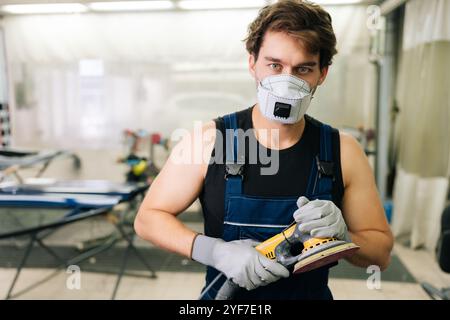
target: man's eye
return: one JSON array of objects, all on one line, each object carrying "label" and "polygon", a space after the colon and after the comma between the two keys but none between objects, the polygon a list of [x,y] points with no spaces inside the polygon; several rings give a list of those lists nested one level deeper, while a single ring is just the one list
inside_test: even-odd
[{"label": "man's eye", "polygon": [[273,63],[269,65],[270,68],[274,70],[276,70],[280,69],[281,66],[277,63]]},{"label": "man's eye", "polygon": [[300,74],[304,74],[308,73],[312,71],[310,68],[303,67],[299,67],[301,68],[298,68],[298,73]]}]

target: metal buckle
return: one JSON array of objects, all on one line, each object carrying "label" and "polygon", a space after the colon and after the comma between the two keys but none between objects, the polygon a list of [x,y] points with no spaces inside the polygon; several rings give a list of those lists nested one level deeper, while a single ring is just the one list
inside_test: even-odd
[{"label": "metal buckle", "polygon": [[334,180],[333,181],[335,180],[334,173],[334,162],[322,161],[320,161],[318,155],[316,157],[317,168],[319,173],[319,177],[326,176],[326,177],[330,177]]},{"label": "metal buckle", "polygon": [[225,175],[225,179],[227,180],[229,176],[241,176],[242,179],[243,177],[243,171],[244,165],[239,163],[230,163],[225,165],[225,171],[226,171]]}]

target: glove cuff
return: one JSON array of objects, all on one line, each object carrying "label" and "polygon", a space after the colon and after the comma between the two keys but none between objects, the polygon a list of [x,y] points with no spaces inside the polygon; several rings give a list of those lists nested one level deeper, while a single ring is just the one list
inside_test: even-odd
[{"label": "glove cuff", "polygon": [[198,234],[195,238],[192,247],[192,252],[191,259],[206,265],[214,267],[213,253],[216,245],[224,241],[223,240],[202,235]]},{"label": "glove cuff", "polygon": [[343,240],[349,243],[353,242],[352,241],[350,234],[348,230],[346,230],[344,235],[344,239]]}]

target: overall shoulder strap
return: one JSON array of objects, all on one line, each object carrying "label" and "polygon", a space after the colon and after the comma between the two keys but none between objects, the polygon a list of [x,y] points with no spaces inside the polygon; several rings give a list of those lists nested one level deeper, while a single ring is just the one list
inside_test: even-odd
[{"label": "overall shoulder strap", "polygon": [[242,146],[242,142],[239,138],[239,131],[237,113],[233,113],[224,116],[226,153],[225,163],[226,195],[233,194],[241,194],[242,190],[243,170],[245,162],[244,146]]},{"label": "overall shoulder strap", "polygon": [[333,182],[335,181],[334,172],[334,167],[332,141],[332,136],[333,130],[329,125],[321,124],[320,127],[320,150],[319,154],[315,156],[310,174],[306,195],[311,200],[317,199],[328,200],[332,200],[332,192]]}]

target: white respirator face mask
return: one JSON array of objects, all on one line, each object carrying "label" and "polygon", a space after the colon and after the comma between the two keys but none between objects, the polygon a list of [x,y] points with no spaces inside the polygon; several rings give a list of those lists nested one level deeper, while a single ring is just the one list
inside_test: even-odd
[{"label": "white respirator face mask", "polygon": [[300,121],[308,109],[312,97],[312,93],[310,87],[306,81],[289,74],[281,74],[277,75],[269,76],[260,81],[258,85],[257,95],[260,109],[262,113],[266,118],[286,124],[293,124]]}]

